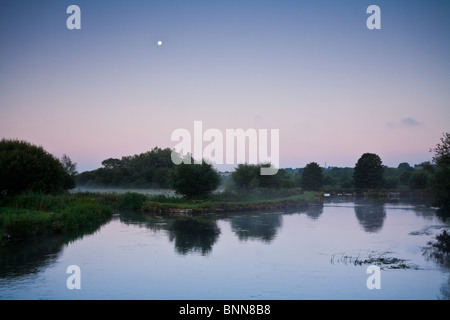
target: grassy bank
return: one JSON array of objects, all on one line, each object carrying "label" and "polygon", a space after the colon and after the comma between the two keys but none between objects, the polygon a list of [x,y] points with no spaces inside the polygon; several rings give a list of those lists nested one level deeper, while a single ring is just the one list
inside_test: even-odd
[{"label": "grassy bank", "polygon": [[302,192],[298,190],[292,190],[288,191],[284,190],[257,190],[259,191],[232,193],[224,193],[212,195],[204,199],[189,199],[173,197],[159,196],[148,197],[147,199],[143,200],[140,206],[141,210],[146,213],[165,214],[189,214],[213,213],[247,211],[260,210],[271,210],[298,207],[313,203],[317,203],[321,202],[321,198],[317,193],[311,192]]},{"label": "grassy bank", "polygon": [[208,213],[247,211],[256,210],[269,210],[298,207],[322,201],[316,192],[303,192],[298,189],[292,190],[259,190],[248,192],[226,192],[212,195],[203,199],[188,199],[180,197],[160,195],[147,195],[134,192],[128,192],[123,194],[82,192],[55,196],[35,194],[26,194],[0,199],[0,244],[10,240],[27,238],[40,235],[59,233],[77,232],[86,229],[94,231],[111,217],[114,210],[129,210],[152,214],[185,215]]},{"label": "grassy bank", "polygon": [[50,195],[29,194],[12,197],[4,198],[0,201],[0,243],[10,240],[29,238],[34,236],[57,233],[61,233],[76,232],[84,230],[94,230],[104,223],[111,217],[113,212],[112,207],[100,202],[95,197],[67,195],[54,196]]}]

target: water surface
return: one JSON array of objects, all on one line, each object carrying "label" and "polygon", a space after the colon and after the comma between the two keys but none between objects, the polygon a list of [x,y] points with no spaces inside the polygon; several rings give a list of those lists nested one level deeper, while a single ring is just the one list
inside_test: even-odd
[{"label": "water surface", "polygon": [[[423,247],[447,226],[436,218],[434,210],[421,206],[398,202],[389,203],[360,201],[330,201],[321,206],[311,206],[292,212],[267,212],[247,214],[242,213],[198,218],[161,218],[132,213],[117,213],[111,221],[92,234],[40,238],[33,241],[10,244],[0,248],[0,299],[443,299],[448,298],[450,270],[423,256]],[[412,269],[382,269],[380,275],[381,289],[368,290],[366,283],[368,278],[367,265],[355,265],[341,260],[342,256],[365,257],[372,253],[389,251],[389,256],[405,259]],[[81,289],[68,290],[66,281],[69,276],[66,272],[69,265],[78,265],[81,271]]]}]

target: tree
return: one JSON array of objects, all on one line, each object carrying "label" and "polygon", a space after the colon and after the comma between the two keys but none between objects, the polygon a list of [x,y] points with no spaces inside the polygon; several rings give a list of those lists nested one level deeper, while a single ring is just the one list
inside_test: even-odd
[{"label": "tree", "polygon": [[238,166],[232,174],[231,177],[238,187],[238,188],[249,189],[258,187],[259,183],[260,168],[256,165],[252,164],[239,164]]},{"label": "tree", "polygon": [[422,169],[423,170],[418,170],[414,171],[409,180],[408,184],[412,190],[417,190],[426,188],[428,184],[428,173]]},{"label": "tree", "polygon": [[287,171],[283,169],[279,169],[275,175],[261,175],[261,168],[268,168],[271,166],[270,163],[265,163],[261,164],[239,164],[231,176],[232,179],[238,188],[243,189],[268,188],[290,188],[295,187],[294,183],[293,178]]},{"label": "tree", "polygon": [[322,170],[318,164],[314,162],[310,162],[312,163],[307,164],[304,169],[302,173],[301,187],[306,190],[312,190],[316,191],[318,190],[323,186],[324,178]]},{"label": "tree", "polygon": [[434,199],[435,204],[439,209],[437,215],[444,219],[448,218],[450,215],[450,133],[446,133],[440,139],[441,143],[438,143],[435,148],[430,150],[435,152],[435,156],[433,157],[433,161],[437,167],[434,174],[434,178],[432,184],[432,191]]},{"label": "tree", "polygon": [[0,191],[9,194],[16,194],[27,191],[46,193],[59,193],[71,188],[74,183],[70,174],[73,164],[67,156],[64,159],[64,164],[58,159],[46,151],[40,146],[35,146],[25,141],[1,139],[0,144]]},{"label": "tree", "polygon": [[383,182],[383,174],[384,168],[382,164],[381,158],[377,155],[372,153],[364,153],[356,163],[353,176],[354,184],[357,189],[370,189],[377,188],[381,186]]},{"label": "tree", "polygon": [[399,164],[398,167],[399,170],[412,170],[412,167],[408,164],[410,163],[404,162],[403,162]]},{"label": "tree", "polygon": [[434,149],[430,150],[435,152],[435,156],[433,158],[433,162],[439,167],[443,167],[450,166],[450,133],[444,133],[440,140],[441,142],[442,143],[438,143]]},{"label": "tree", "polygon": [[119,159],[114,158],[110,158],[105,160],[100,163],[107,169],[112,169],[122,167],[122,161]]},{"label": "tree", "polygon": [[195,164],[193,158],[190,165],[184,162],[176,166],[172,172],[171,179],[173,188],[177,193],[189,198],[196,197],[205,197],[214,191],[220,185],[220,176],[216,170],[214,169],[212,165],[204,161],[200,164]]},{"label": "tree", "polygon": [[76,183],[75,178],[78,173],[76,168],[77,164],[77,163],[72,162],[72,160],[65,154],[64,153],[60,161],[63,167],[66,174],[64,185],[65,190],[66,189],[72,189],[76,187]]},{"label": "tree", "polygon": [[147,152],[132,156],[124,156],[120,159],[116,158],[109,158],[102,161],[103,167],[89,172],[84,172],[77,176],[77,183],[80,185],[120,186],[127,187],[160,187],[165,188],[169,186],[168,177],[174,165],[171,159],[171,149],[167,148],[163,149],[156,147]]}]

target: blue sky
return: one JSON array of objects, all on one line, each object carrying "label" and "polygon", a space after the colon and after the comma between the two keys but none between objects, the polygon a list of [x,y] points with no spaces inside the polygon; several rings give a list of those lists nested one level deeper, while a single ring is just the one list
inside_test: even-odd
[{"label": "blue sky", "polygon": [[[333,166],[353,166],[364,152],[378,153],[386,165],[395,166],[404,161],[414,164],[432,159],[428,149],[437,144],[442,133],[449,131],[450,107],[450,3],[446,1],[219,1],[20,1],[0,0],[0,137],[23,139],[42,146],[55,155],[68,154],[78,165],[80,171],[98,168],[103,159],[145,152],[155,147],[172,147],[176,144],[170,140],[171,132],[178,128],[193,129],[193,121],[202,120],[204,128],[260,128],[280,130],[280,164],[284,167],[302,167],[312,161]],[[68,30],[66,7],[76,3],[81,9],[81,30]],[[381,8],[381,30],[368,30],[366,8],[373,3]]]}]

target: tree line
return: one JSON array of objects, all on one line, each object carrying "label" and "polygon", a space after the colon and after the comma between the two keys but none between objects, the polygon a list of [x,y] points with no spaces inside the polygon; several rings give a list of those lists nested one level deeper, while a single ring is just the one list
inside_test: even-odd
[{"label": "tree line", "polygon": [[172,158],[172,149],[163,149],[156,147],[145,153],[119,158],[108,158],[102,162],[102,168],[77,174],[76,164],[66,155],[59,159],[48,153],[41,147],[35,146],[25,141],[2,139],[0,143],[0,193],[5,194],[13,194],[28,191],[48,193],[58,193],[78,186],[168,188],[174,189],[178,194],[188,197],[204,197],[216,190],[221,183],[225,183],[227,190],[248,190],[260,188],[300,188],[313,191],[328,190],[339,190],[346,191],[382,189],[397,190],[429,190],[433,195],[437,206],[444,212],[450,212],[450,134],[446,133],[432,151],[434,155],[432,163],[426,162],[414,167],[405,162],[400,164],[397,168],[389,168],[383,165],[381,158],[377,154],[365,153],[359,158],[354,168],[322,168],[315,162],[308,163],[303,169],[279,169],[276,175],[260,175],[261,168],[271,164],[239,164],[227,179],[221,176],[211,164],[204,161],[200,164],[186,164],[174,165]]}]

